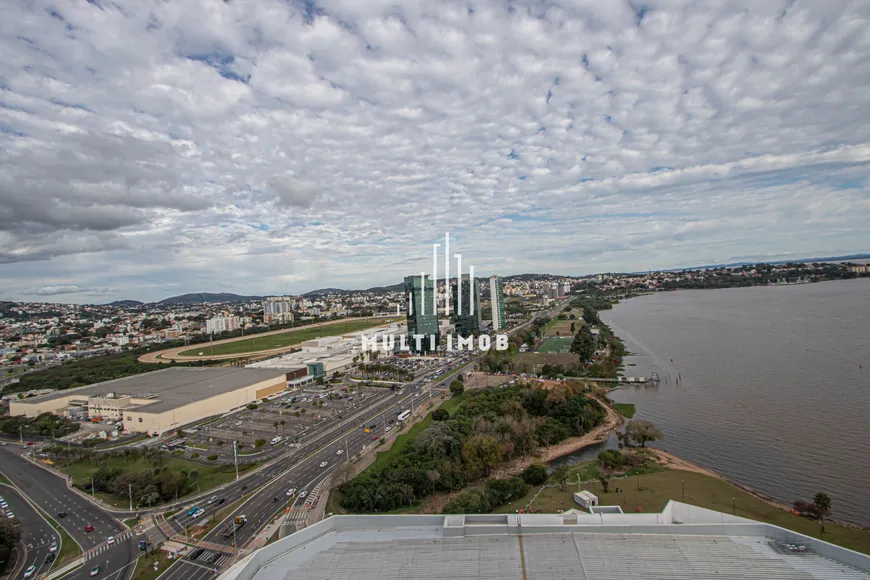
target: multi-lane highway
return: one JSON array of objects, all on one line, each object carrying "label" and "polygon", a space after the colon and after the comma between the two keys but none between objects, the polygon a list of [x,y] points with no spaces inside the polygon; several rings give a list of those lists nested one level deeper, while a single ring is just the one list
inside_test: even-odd
[{"label": "multi-lane highway", "polygon": [[[174,564],[162,580],[204,580],[214,574],[214,569],[228,562],[232,558],[234,538],[237,546],[244,546],[269,522],[278,510],[291,506],[301,507],[305,500],[300,497],[302,490],[310,493],[316,484],[324,479],[332,470],[352,456],[377,444],[371,437],[382,437],[386,427],[395,428],[396,417],[400,411],[410,409],[428,401],[431,394],[444,387],[453,377],[434,382],[427,391],[419,382],[405,385],[402,395],[394,395],[369,410],[353,422],[346,422],[345,426],[319,441],[305,446],[297,453],[276,463],[261,474],[265,478],[247,500],[213,528],[203,539],[203,550],[198,550],[196,559],[191,561],[190,554]],[[235,537],[225,538],[222,533],[238,515],[246,515],[247,524],[236,532]],[[232,493],[239,490],[225,490],[221,496],[227,504],[236,501],[242,496]],[[183,511],[175,523],[179,526],[191,522]],[[287,498],[286,491],[291,488],[297,489],[295,498]],[[377,427],[365,432],[372,424]]]},{"label": "multi-lane highway", "polygon": [[[31,577],[46,573],[50,570],[62,546],[60,536],[54,529],[15,488],[0,483],[0,498],[6,503],[18,522],[21,535],[21,541],[26,549],[25,562],[19,573],[9,580],[21,580],[25,577],[25,573],[32,567]],[[5,510],[0,510],[0,517],[5,517]]]},{"label": "multi-lane highway", "polygon": [[[124,525],[113,516],[81,496],[67,486],[66,480],[50,471],[32,463],[8,447],[0,447],[0,471],[20,489],[37,505],[58,523],[77,543],[86,554],[86,564],[64,580],[74,580],[79,578],[91,580],[90,571],[94,566],[101,566],[94,580],[126,580],[132,576],[133,566],[127,566],[139,555],[135,537],[131,537]],[[108,537],[115,538],[110,545]]]}]

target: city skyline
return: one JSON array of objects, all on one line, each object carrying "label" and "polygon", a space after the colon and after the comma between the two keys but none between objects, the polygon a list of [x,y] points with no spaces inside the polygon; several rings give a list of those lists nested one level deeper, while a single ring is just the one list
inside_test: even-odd
[{"label": "city skyline", "polygon": [[297,294],[326,287],[365,288],[394,283],[425,268],[430,247],[448,230],[456,247],[474,248],[477,277],[538,272],[571,275],[684,268],[708,264],[854,254],[870,250],[865,224],[870,216],[870,129],[863,120],[870,103],[870,48],[856,32],[870,27],[865,2],[754,2],[544,5],[534,2],[417,3],[348,5],[322,0],[300,6],[269,0],[245,7],[236,3],[110,4],[13,0],[3,15],[17,26],[0,30],[0,291],[2,299],[104,303],[119,299],[153,300],[189,292],[231,292],[249,295]]}]

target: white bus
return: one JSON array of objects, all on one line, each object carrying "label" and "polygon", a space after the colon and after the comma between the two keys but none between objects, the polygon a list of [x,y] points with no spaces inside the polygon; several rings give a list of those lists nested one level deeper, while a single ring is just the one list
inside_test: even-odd
[{"label": "white bus", "polygon": [[405,410],[401,412],[400,412],[397,418],[400,422],[404,421],[409,418],[411,414],[410,410]]}]

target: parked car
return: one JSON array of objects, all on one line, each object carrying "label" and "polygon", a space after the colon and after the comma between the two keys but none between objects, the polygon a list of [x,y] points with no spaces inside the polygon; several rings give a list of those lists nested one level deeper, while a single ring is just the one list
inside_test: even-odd
[{"label": "parked car", "polygon": [[113,545],[115,542],[115,538],[111,536],[107,538],[107,544],[109,545]]}]

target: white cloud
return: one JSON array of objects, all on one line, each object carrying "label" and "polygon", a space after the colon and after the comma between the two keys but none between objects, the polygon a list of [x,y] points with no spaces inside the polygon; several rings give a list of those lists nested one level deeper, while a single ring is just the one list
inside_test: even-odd
[{"label": "white cloud", "polygon": [[359,2],[328,0],[305,4],[273,0],[221,3],[193,0],[169,3],[12,1],[5,4],[0,39],[0,293],[11,297],[73,279],[83,288],[116,288],[124,297],[154,299],[176,291],[299,292],[318,286],[386,285],[425,267],[432,240],[450,230],[466,264],[507,272],[631,270],[722,262],[734,256],[819,255],[869,251],[870,126],[865,118],[870,106],[870,5],[859,0],[789,2],[654,0],[635,10],[631,2],[578,2],[568,6],[542,2]]}]

